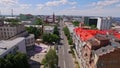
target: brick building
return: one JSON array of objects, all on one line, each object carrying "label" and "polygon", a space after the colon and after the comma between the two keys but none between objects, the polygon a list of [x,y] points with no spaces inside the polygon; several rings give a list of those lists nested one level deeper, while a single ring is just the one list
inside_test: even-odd
[{"label": "brick building", "polygon": [[117,32],[113,30],[93,30],[80,28],[76,28],[74,29],[73,40],[75,44],[75,48],[79,58],[80,58],[81,66],[81,68],[120,68],[120,57],[117,56],[120,56],[120,34]]}]

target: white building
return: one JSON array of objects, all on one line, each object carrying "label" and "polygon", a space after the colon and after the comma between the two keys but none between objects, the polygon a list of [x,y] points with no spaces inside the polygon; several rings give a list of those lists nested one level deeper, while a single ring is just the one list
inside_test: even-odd
[{"label": "white building", "polygon": [[111,28],[112,22],[112,18],[110,17],[91,17],[90,16],[89,21],[87,24],[90,26],[95,25],[96,28],[100,30],[107,30]]},{"label": "white building", "polygon": [[0,41],[0,58],[4,57],[5,56],[10,53],[14,53],[13,54],[17,52],[26,53],[25,39],[24,37],[20,37],[18,38],[17,38],[13,40],[9,40],[3,41],[5,40]]},{"label": "white building", "polygon": [[97,28],[101,30],[106,30],[110,29],[110,28],[112,24],[112,18],[110,17],[99,17],[98,19]]},{"label": "white building", "polygon": [[52,34],[54,30],[54,26],[44,26],[44,33],[50,34],[48,33]]},{"label": "white building", "polygon": [[26,48],[30,47],[35,45],[35,38],[34,34],[30,34],[29,36],[25,37]]}]

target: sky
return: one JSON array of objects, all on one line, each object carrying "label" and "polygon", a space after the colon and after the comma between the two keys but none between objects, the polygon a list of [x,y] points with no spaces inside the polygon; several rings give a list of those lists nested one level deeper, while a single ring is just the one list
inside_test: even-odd
[{"label": "sky", "polygon": [[120,17],[120,0],[0,0],[0,11],[2,15],[10,15],[11,13],[11,9],[13,9],[14,13],[14,15],[17,15],[21,13],[24,14],[42,15],[52,15],[53,13],[53,12],[57,15],[74,15],[89,16],[109,16]]}]

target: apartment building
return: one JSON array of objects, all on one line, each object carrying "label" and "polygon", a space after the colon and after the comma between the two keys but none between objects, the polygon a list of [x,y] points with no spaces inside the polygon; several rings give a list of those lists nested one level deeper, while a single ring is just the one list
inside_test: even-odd
[{"label": "apartment building", "polygon": [[25,44],[26,46],[25,42],[25,38],[24,37],[20,37],[18,38],[17,38],[13,40],[4,40],[0,41],[0,58],[2,58],[6,56],[6,55],[11,53],[14,54],[17,52],[26,53],[26,48]]},{"label": "apartment building", "polygon": [[94,30],[79,28],[80,27],[74,29],[73,39],[73,43],[74,41],[76,51],[78,56],[80,60],[81,68],[120,68],[120,57],[117,56],[120,56],[120,33],[113,30]]},{"label": "apartment building", "polygon": [[25,39],[26,44],[26,48],[28,48],[28,49],[32,47],[33,45],[34,47],[35,39],[33,34],[28,34],[28,33],[25,29],[24,25],[20,24],[16,25],[5,24],[1,26],[0,27],[0,40],[9,40],[7,39],[11,40],[15,39],[19,37],[24,37]]},{"label": "apartment building", "polygon": [[20,24],[21,25],[12,25],[4,24],[6,25],[1,25],[0,28],[0,40],[6,40],[21,33],[25,32],[25,30],[24,26]]}]

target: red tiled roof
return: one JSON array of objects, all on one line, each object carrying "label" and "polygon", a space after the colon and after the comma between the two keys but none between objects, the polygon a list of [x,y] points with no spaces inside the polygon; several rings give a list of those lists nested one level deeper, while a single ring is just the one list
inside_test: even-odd
[{"label": "red tiled roof", "polygon": [[120,33],[116,32],[117,31],[107,30],[95,30],[91,29],[91,30],[81,28],[77,27],[79,28],[75,28],[74,31],[77,35],[78,36],[80,37],[82,41],[86,41],[91,38],[95,36],[97,34],[103,34],[104,35],[108,33],[106,32],[110,33],[114,33],[112,34],[116,36],[114,37],[118,37],[116,38],[120,39]]}]

